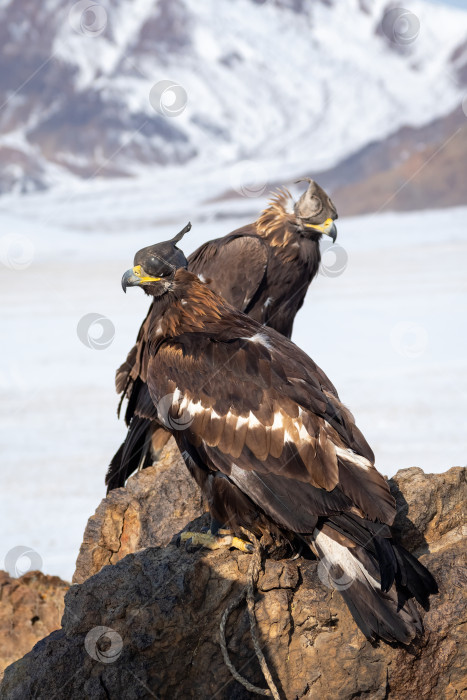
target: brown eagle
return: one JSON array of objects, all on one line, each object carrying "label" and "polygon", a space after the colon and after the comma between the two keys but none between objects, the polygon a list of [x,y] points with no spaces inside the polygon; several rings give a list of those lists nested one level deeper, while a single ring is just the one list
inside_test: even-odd
[{"label": "brown eagle", "polygon": [[[290,193],[286,190],[279,191],[256,221],[220,238],[205,243],[188,258],[189,270],[196,274],[228,302],[261,323],[270,326],[287,337],[291,336],[295,315],[302,306],[309,284],[317,273],[321,259],[319,241],[324,233],[335,241],[337,233],[335,223],[337,213],[334,205],[324,190],[315,181],[309,180],[308,188],[294,205]],[[117,392],[129,400],[125,418],[129,429],[126,439],[112,460],[106,477],[107,491],[124,485],[127,478],[140,467],[151,466],[170,436],[155,419],[151,419],[147,410],[149,398],[146,383],[145,354],[150,312],[140,328],[136,344],[117,373],[116,382]],[[179,234],[180,238],[189,227]]]},{"label": "brown eagle", "polygon": [[239,543],[240,526],[271,540],[305,543],[328,569],[347,584],[338,587],[359,627],[369,639],[378,637],[391,642],[409,643],[423,628],[413,597],[426,608],[430,594],[437,591],[436,583],[426,568],[392,539],[390,527],[395,515],[395,504],[386,482],[374,466],[374,455],[347,408],[340,401],[334,386],[316,364],[287,338],[234,308],[188,270],[188,262],[173,241],[140,250],[135,256],[134,267],[123,274],[122,287],[140,286],[154,298],[147,324],[147,342],[145,348],[146,377],[151,408],[175,438],[189,470],[205,495],[214,524],[211,533],[188,533],[194,543],[215,547],[223,541],[215,532],[219,524],[233,532],[237,540],[227,537],[227,544]]}]

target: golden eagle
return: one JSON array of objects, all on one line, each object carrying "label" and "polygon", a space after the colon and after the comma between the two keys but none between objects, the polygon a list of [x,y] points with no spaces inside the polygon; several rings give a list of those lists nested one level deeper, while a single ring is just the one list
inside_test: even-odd
[{"label": "golden eagle", "polygon": [[[154,298],[147,324],[146,373],[149,398],[154,412],[175,438],[189,470],[205,495],[214,523],[229,527],[238,538],[240,527],[273,540],[305,543],[328,568],[348,583],[339,588],[358,626],[369,639],[378,637],[391,642],[409,643],[423,627],[412,597],[426,608],[430,594],[437,591],[436,583],[426,568],[392,539],[390,527],[395,517],[395,503],[385,480],[374,467],[374,455],[347,408],[340,401],[334,386],[316,364],[286,337],[263,325],[230,305],[188,270],[188,262],[173,240],[140,250],[135,256],[134,267],[123,274],[122,287],[140,286]],[[219,543],[215,530],[210,533],[188,533],[195,543],[216,547]]]},{"label": "golden eagle", "polygon": [[[309,185],[295,205],[288,190],[279,191],[256,221],[220,238],[205,243],[188,258],[189,269],[196,274],[227,301],[261,323],[270,326],[287,337],[291,336],[295,315],[302,306],[309,284],[318,272],[320,257],[319,241],[323,233],[335,240],[337,233],[335,223],[337,213],[334,205],[324,190],[314,181],[308,179]],[[144,361],[150,311],[140,329],[136,344],[130,352],[125,363],[118,369],[116,380],[117,392],[129,400],[125,418],[129,429],[126,439],[112,460],[106,477],[107,491],[123,486],[128,476],[139,467],[149,466],[158,455],[170,436],[156,421],[149,418],[147,409],[149,400],[146,383],[146,369]],[[187,228],[178,235],[183,235]]]}]

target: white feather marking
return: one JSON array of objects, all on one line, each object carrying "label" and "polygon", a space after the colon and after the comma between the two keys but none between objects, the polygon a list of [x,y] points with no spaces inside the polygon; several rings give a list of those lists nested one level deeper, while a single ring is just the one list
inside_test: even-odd
[{"label": "white feather marking", "polygon": [[248,419],[249,427],[252,428],[262,425],[260,422],[252,412],[250,410],[250,414]]},{"label": "white feather marking", "polygon": [[270,297],[267,298],[263,306],[263,308],[267,308],[268,307],[273,303],[274,299],[271,295]]},{"label": "white feather marking", "polygon": [[366,470],[368,470],[373,466],[370,461],[363,456],[359,455],[349,448],[343,448],[336,446],[334,446],[335,451],[337,456],[341,458],[346,461],[350,462]]},{"label": "white feather marking", "polygon": [[327,561],[331,565],[339,565],[350,579],[369,583],[375,588],[380,588],[380,583],[370,575],[363,565],[353,556],[348,548],[342,545],[322,532],[315,529],[314,533],[314,539],[319,548],[323,553]]},{"label": "white feather marking", "polygon": [[224,418],[224,416],[222,416],[215,411],[215,410],[211,408],[210,410],[210,414],[213,420],[214,419],[218,419],[220,420]]},{"label": "white feather marking", "polygon": [[[299,418],[292,421],[298,433],[299,438],[299,442],[310,442],[312,437],[309,434],[304,425],[301,417],[304,412],[300,407]],[[288,442],[295,442],[290,433],[285,429],[284,436],[284,440]],[[273,427],[275,427],[276,420],[279,415],[280,417],[280,425],[283,425],[283,417],[281,413],[276,413],[275,416]]]},{"label": "white feather marking", "polygon": [[238,416],[237,419],[237,429],[238,429],[244,425],[249,422],[249,417]]},{"label": "white feather marking", "polygon": [[197,275],[200,281],[204,283],[206,283],[206,279],[202,273],[201,273]]},{"label": "white feather marking", "polygon": [[184,395],[183,399],[180,405],[180,410],[184,410],[187,409],[191,402],[187,395]]},{"label": "white feather marking", "polygon": [[179,408],[179,414],[183,411],[186,416],[192,418],[201,413],[207,410],[201,403],[200,401],[194,402],[185,394]]},{"label": "white feather marking", "polygon": [[188,405],[188,410],[191,417],[194,417],[199,414],[204,413],[207,409],[200,403],[202,402],[197,402],[195,403],[190,401]]},{"label": "white feather marking", "polygon": [[247,340],[251,342],[260,344],[264,345],[267,349],[272,349],[272,346],[268,338],[264,334],[257,332],[259,333],[257,333],[250,337],[244,337],[241,339]]},{"label": "white feather marking", "polygon": [[284,421],[283,420],[283,415],[280,411],[276,411],[274,415],[274,419],[273,423],[271,427],[272,430],[277,429],[283,426]]},{"label": "white feather marking", "polygon": [[172,395],[172,406],[173,406],[178,403],[179,400],[182,395],[180,389],[176,387]]}]

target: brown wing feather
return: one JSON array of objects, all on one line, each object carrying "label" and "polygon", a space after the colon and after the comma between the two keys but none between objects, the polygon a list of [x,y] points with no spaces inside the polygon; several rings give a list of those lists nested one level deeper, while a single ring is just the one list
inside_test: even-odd
[{"label": "brown wing feather", "polygon": [[240,310],[247,311],[248,306],[258,291],[266,273],[268,260],[268,249],[266,245],[255,233],[256,227],[252,224],[223,238],[208,242],[192,254],[188,260],[190,271],[196,274],[200,274],[209,286],[229,303]]},{"label": "brown wing feather", "polygon": [[[195,419],[184,437],[194,444],[204,443],[212,451],[224,454],[221,464],[231,464],[240,469],[305,483],[329,493],[338,488],[349,501],[349,508],[355,507],[365,517],[386,522],[393,521],[394,503],[386,483],[366,455],[372,454],[357,428],[349,411],[341,403],[328,379],[304,353],[277,334],[254,323],[251,330],[242,317],[244,338],[231,326],[224,339],[217,336],[215,343],[208,334],[190,333],[177,337],[177,348],[183,347],[183,352],[174,352],[171,342],[166,342],[151,360],[148,379],[151,395],[156,401],[164,376],[173,381],[182,394],[190,398],[203,395],[206,399],[194,409],[188,400],[188,410],[196,411]],[[259,367],[260,361],[270,365],[272,371],[255,374],[251,369]],[[265,337],[246,341],[248,334],[257,337],[258,327]],[[209,357],[209,367],[206,367],[205,357]]]}]

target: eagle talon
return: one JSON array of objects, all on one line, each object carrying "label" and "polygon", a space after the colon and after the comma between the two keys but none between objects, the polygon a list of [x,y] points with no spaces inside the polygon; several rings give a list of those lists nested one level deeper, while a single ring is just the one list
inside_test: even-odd
[{"label": "eagle talon", "polygon": [[204,547],[213,550],[224,548],[234,548],[244,552],[251,553],[254,549],[252,544],[230,534],[225,536],[213,535],[212,533],[194,532],[187,531],[180,534],[179,538],[180,544],[183,542],[190,547]]}]

